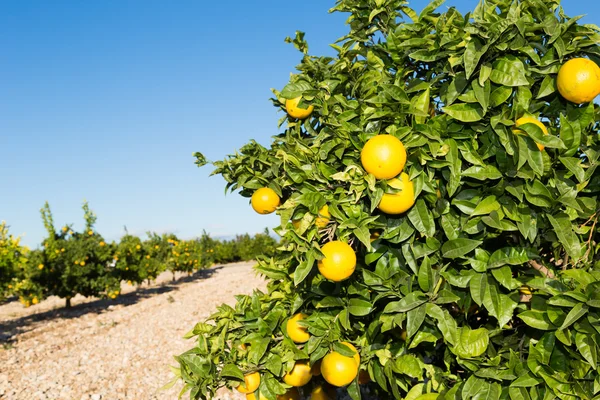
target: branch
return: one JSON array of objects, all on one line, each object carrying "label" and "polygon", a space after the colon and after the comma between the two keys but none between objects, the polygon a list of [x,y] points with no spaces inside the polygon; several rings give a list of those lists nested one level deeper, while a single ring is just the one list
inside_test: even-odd
[{"label": "branch", "polygon": [[555,277],[555,276],[554,272],[548,269],[548,268],[534,260],[530,260],[529,263],[530,266],[541,273],[545,276],[551,279]]}]

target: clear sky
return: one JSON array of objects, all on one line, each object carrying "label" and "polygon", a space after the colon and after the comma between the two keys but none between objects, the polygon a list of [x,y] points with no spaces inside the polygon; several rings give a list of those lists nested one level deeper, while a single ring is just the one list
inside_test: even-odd
[{"label": "clear sky", "polygon": [[[38,210],[49,200],[56,224],[73,223],[78,230],[83,224],[81,205],[86,198],[98,216],[97,230],[110,240],[119,239],[126,226],[130,233],[141,235],[147,231],[172,232],[186,239],[200,234],[203,229],[216,236],[259,231],[278,224],[276,215],[262,216],[253,212],[247,200],[236,194],[224,195],[224,180],[219,176],[208,177],[213,167],[196,168],[192,153],[199,150],[212,160],[220,160],[253,138],[266,146],[278,132],[277,121],[282,115],[270,104],[271,88],[283,88],[301,55],[283,39],[299,30],[305,31],[312,55],[333,54],[328,45],[346,33],[345,14],[327,12],[334,0],[274,1],[133,0],[83,1],[10,0],[0,3],[0,218],[7,221],[13,234],[25,234],[24,243],[36,248],[45,234]],[[600,24],[600,5],[595,1],[564,0],[563,5],[569,15],[589,14],[583,22]],[[450,0],[443,7],[456,6],[464,13],[475,8],[476,0]],[[410,5],[420,12],[427,1],[415,0]]]}]

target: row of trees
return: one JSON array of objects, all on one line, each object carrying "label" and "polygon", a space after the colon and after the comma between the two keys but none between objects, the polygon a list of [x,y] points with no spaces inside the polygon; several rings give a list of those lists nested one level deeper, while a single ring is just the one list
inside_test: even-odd
[{"label": "row of trees", "polygon": [[252,260],[259,254],[273,254],[277,242],[266,231],[252,237],[247,234],[238,236],[231,240],[217,240],[204,231],[200,238],[182,241],[173,234],[148,233],[146,239],[126,233],[119,242],[108,242],[94,228],[96,216],[85,202],[83,206],[85,224],[83,231],[76,231],[72,225],[65,225],[57,229],[48,203],[40,211],[47,234],[39,249],[31,250],[20,244],[20,239],[9,234],[8,226],[3,222],[0,226],[0,298],[16,295],[25,306],[35,305],[45,297],[55,295],[65,299],[68,308],[72,298],[76,295],[116,298],[120,292],[121,283],[138,284],[155,280],[158,275],[165,271],[192,273],[216,263],[222,263]]}]

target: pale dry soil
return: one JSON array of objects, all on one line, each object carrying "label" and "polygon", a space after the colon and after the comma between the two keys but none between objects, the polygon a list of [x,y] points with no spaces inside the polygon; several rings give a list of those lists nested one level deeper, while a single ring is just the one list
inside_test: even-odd
[{"label": "pale dry soil", "polygon": [[[162,274],[154,284],[137,287],[123,285],[123,295],[112,301],[79,297],[73,298],[71,310],[64,309],[64,301],[57,298],[50,298],[35,306],[25,309],[17,300],[0,305],[0,400],[69,399],[106,400],[129,399],[176,399],[181,385],[165,391],[157,390],[173,378],[168,365],[177,365],[172,357],[193,347],[193,341],[181,338],[198,322],[205,319],[222,303],[234,304],[236,294],[251,294],[254,288],[265,288],[265,281],[254,273],[253,263],[239,263],[213,267],[190,276],[179,274],[174,282],[170,273]],[[218,399],[244,399],[240,394],[223,391]]]}]

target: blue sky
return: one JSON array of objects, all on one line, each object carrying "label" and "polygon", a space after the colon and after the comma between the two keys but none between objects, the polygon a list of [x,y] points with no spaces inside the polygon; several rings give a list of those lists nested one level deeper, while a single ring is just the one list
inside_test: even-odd
[{"label": "blue sky", "polygon": [[[0,220],[7,220],[13,234],[25,234],[23,242],[35,248],[45,235],[38,210],[49,200],[56,224],[73,223],[76,229],[83,226],[81,204],[85,198],[98,215],[97,230],[110,240],[119,239],[126,226],[130,233],[142,235],[145,231],[174,232],[185,239],[200,234],[204,229],[216,236],[259,231],[278,224],[276,215],[262,216],[254,213],[245,199],[236,194],[224,195],[224,180],[218,176],[209,177],[211,165],[198,170],[191,153],[201,151],[211,160],[220,160],[253,138],[266,146],[278,131],[277,120],[282,116],[269,102],[271,87],[282,89],[300,59],[299,53],[283,39],[298,30],[305,31],[312,55],[333,54],[328,45],[347,32],[344,14],[328,14],[334,0],[305,0],[301,2],[261,1],[182,1],[132,0],[92,2],[32,0],[3,2],[0,8],[0,155],[0,173],[3,191],[0,195]],[[569,15],[588,14],[583,22],[600,23],[600,5],[571,0],[562,4]],[[476,0],[450,0],[442,7],[457,6],[463,13],[474,8]],[[414,0],[410,5],[419,12],[427,2]]]}]

